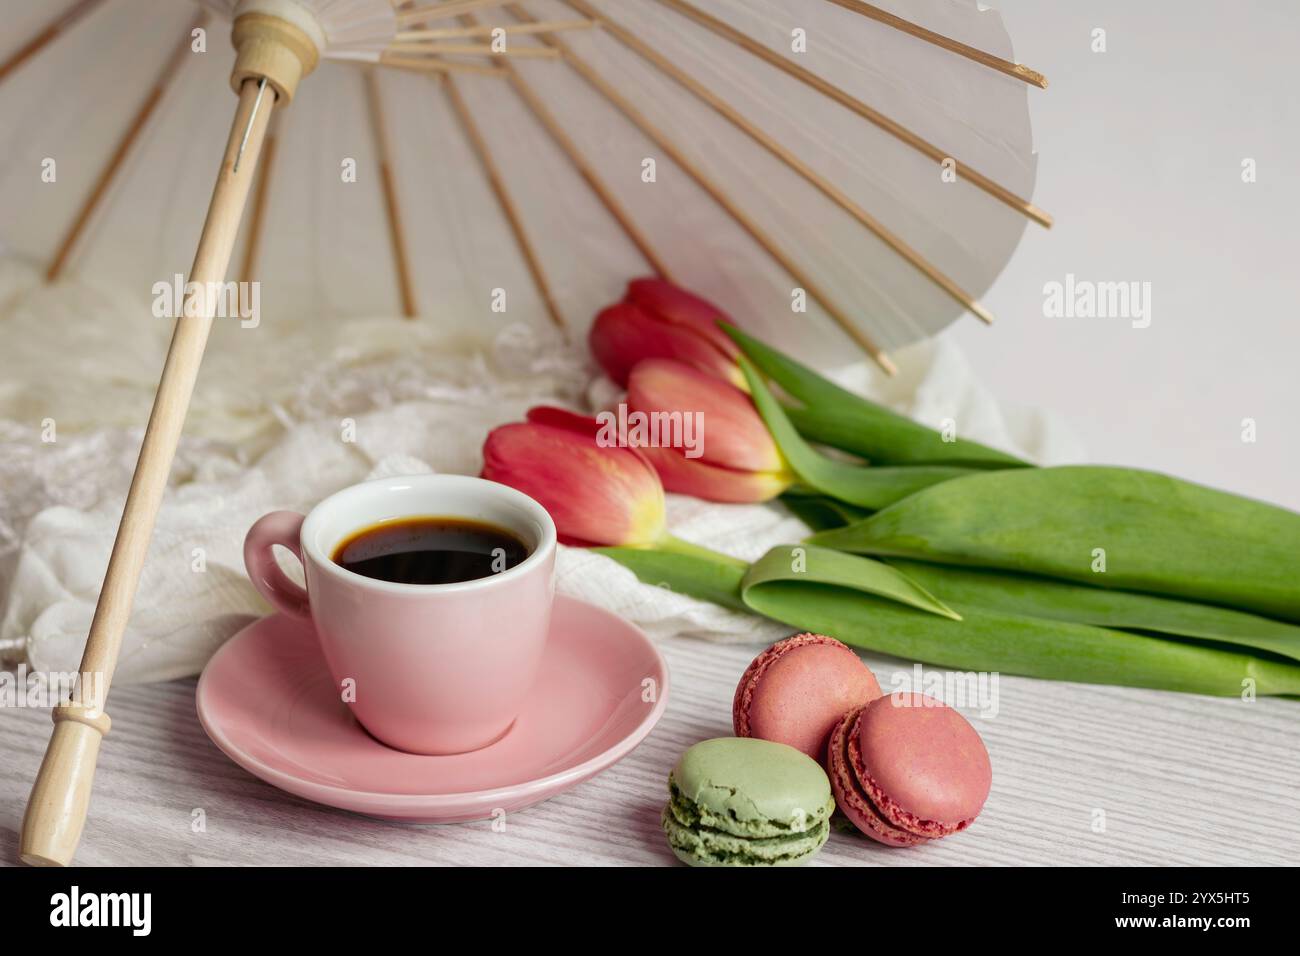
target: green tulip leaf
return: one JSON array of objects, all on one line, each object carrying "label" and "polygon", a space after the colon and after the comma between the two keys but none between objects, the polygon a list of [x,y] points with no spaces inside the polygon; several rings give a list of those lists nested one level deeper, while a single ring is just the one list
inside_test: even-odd
[{"label": "green tulip leaf", "polygon": [[628,567],[642,581],[738,610],[748,610],[742,596],[745,588],[787,576],[829,585],[850,587],[949,618],[959,619],[959,615],[901,572],[882,562],[830,550],[801,545],[781,546],[771,549],[752,566],[729,556],[673,540],[662,550],[610,547],[592,549]]},{"label": "green tulip leaf", "polygon": [[751,397],[780,451],[801,481],[815,489],[852,505],[872,510],[883,508],[932,485],[975,472],[969,469],[945,466],[876,467],[833,460],[817,452],[798,433],[766,385],[762,376],[743,355],[738,360],[750,388]]},{"label": "green tulip leaf", "polygon": [[812,535],[810,543],[855,553],[908,558],[934,563],[998,569],[1074,581],[1096,587],[1159,594],[1300,622],[1300,574],[1296,574],[1300,544],[1300,514],[1153,472],[1111,467],[1069,466],[979,473],[928,488],[860,522]]},{"label": "green tulip leaf", "polygon": [[1134,592],[1107,590],[1064,581],[1006,572],[928,564],[909,560],[894,559],[887,562],[942,599],[965,607],[976,607],[1074,623],[1146,631],[1244,646],[1300,660],[1300,626],[1221,607]]},{"label": "green tulip leaf", "polygon": [[806,439],[853,453],[879,465],[947,465],[986,469],[1024,467],[1027,463],[1011,455],[965,439],[946,441],[940,433],[841,387],[725,322],[722,326],[751,362],[805,407],[788,411],[793,424]]},{"label": "green tulip leaf", "polygon": [[748,603],[748,594],[755,588],[771,582],[787,580],[805,581],[824,585],[844,587],[871,594],[954,620],[960,620],[961,616],[902,572],[884,563],[831,550],[807,545],[774,547],[750,567],[742,582],[741,593]]},{"label": "green tulip leaf", "polygon": [[807,525],[814,532],[847,525],[868,516],[870,511],[847,504],[829,496],[801,490],[793,489],[784,493],[780,499],[792,513]]},{"label": "green tulip leaf", "polygon": [[724,555],[688,554],[658,550],[621,547],[599,547],[591,550],[611,558],[631,570],[640,581],[732,609],[742,611],[749,610],[741,598],[740,586],[748,566]]}]

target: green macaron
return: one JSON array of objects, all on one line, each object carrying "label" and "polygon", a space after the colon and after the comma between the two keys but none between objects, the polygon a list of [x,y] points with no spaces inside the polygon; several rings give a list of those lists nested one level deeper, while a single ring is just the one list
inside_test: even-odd
[{"label": "green macaron", "polygon": [[686,750],[669,776],[669,800],[661,816],[670,847],[679,859],[693,866],[778,866],[802,864],[817,852],[829,837],[829,820],[835,805],[827,775],[816,762],[792,746],[759,739],[730,737],[702,741]]}]

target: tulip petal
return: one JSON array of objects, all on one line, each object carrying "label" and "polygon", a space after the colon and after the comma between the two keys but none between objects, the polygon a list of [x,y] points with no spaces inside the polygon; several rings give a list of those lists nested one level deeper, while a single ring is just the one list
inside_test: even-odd
[{"label": "tulip petal", "polygon": [[641,360],[652,357],[673,358],[741,387],[747,387],[736,363],[691,325],[660,320],[631,303],[621,302],[602,310],[597,316],[589,332],[589,343],[594,357],[609,376],[620,385],[626,385],[630,371]]},{"label": "tulip petal", "polygon": [[654,277],[646,277],[629,281],[625,300],[666,321],[690,326],[704,336],[728,357],[733,358],[740,354],[737,344],[719,327],[718,322],[735,323],[727,314],[709,302],[665,280]]},{"label": "tulip petal", "polygon": [[648,359],[637,364],[629,375],[627,403],[629,409],[647,414],[661,413],[684,416],[698,413],[702,426],[699,436],[703,462],[741,471],[785,471],[787,466],[767,428],[748,396],[730,385],[680,362],[664,359]]},{"label": "tulip petal", "polygon": [[[593,439],[599,447],[620,447],[641,458],[646,467],[654,472],[654,467],[641,453],[639,448],[623,442],[617,432],[616,422],[605,423],[596,418],[553,406],[535,406],[526,412],[526,417],[529,422],[565,429]],[[610,430],[612,426],[615,430],[611,436]]]},{"label": "tulip petal", "polygon": [[595,418],[553,406],[535,406],[527,411],[526,420],[530,423],[559,428],[589,436],[594,440],[598,434],[601,426]]},{"label": "tulip petal", "polygon": [[533,497],[550,513],[564,542],[641,547],[652,545],[665,534],[664,491],[655,472],[640,455],[625,448],[598,448],[593,438],[569,429],[546,424],[520,423],[498,427],[488,434],[483,450],[485,478],[509,485]]},{"label": "tulip petal", "polygon": [[733,503],[756,503],[769,501],[783,493],[792,483],[791,477],[786,473],[737,471],[685,458],[679,451],[665,448],[646,448],[639,450],[654,467],[666,490],[716,502]]}]

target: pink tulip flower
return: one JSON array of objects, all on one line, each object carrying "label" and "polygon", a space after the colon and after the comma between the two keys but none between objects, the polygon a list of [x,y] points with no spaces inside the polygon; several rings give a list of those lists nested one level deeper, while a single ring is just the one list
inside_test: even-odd
[{"label": "pink tulip flower", "polygon": [[[770,500],[788,488],[793,479],[788,472],[745,471],[709,464],[707,455],[697,460],[688,459],[679,449],[640,445],[632,448],[658,475],[666,490],[723,503],[752,503]],[[616,413],[603,413],[614,417],[603,420],[550,406],[537,406],[527,412],[529,423],[568,430],[592,441],[602,448],[614,445],[619,441]],[[640,370],[634,370],[634,378]]]},{"label": "pink tulip flower", "polygon": [[778,496],[793,483],[793,475],[748,396],[727,383],[674,360],[651,359],[639,363],[630,373],[626,403],[629,413],[640,413],[652,422],[657,415],[664,422],[681,422],[683,432],[689,415],[697,423],[691,430],[695,444],[638,448],[651,461],[667,490],[721,502],[762,502]]},{"label": "pink tulip flower", "polygon": [[666,539],[664,489],[653,467],[635,449],[598,446],[592,436],[574,428],[532,422],[503,425],[490,432],[483,447],[483,477],[514,487],[537,500],[552,516],[562,543],[583,546],[653,547]]},{"label": "pink tulip flower", "polygon": [[631,410],[651,414],[660,413],[676,417],[697,416],[705,433],[697,456],[707,463],[740,471],[759,472],[785,472],[786,464],[767,428],[748,396],[731,385],[681,362],[667,359],[647,359],[634,366],[628,378],[627,407]]},{"label": "pink tulip flower", "polygon": [[642,279],[629,284],[628,299],[600,311],[589,333],[589,342],[593,355],[608,375],[620,385],[624,385],[633,366],[645,358],[673,358],[744,389],[744,378],[735,360],[738,348],[715,323],[727,316],[703,301],[658,279]]},{"label": "pink tulip flower", "polygon": [[663,321],[690,327],[705,337],[725,355],[734,360],[740,353],[738,347],[720,327],[719,322],[734,324],[730,316],[709,302],[662,279],[647,277],[630,281],[624,299]]}]

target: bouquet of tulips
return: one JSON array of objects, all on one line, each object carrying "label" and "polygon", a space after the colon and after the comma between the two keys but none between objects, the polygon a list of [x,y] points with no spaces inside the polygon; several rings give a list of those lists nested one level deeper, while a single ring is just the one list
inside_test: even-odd
[{"label": "bouquet of tulips", "polygon": [[[850,392],[738,330],[717,307],[660,279],[631,281],[625,300],[600,312],[592,327],[589,346],[606,373],[627,391],[618,411],[592,418],[549,406],[530,410],[527,422],[498,427],[485,440],[483,476],[520,488],[550,510],[564,542],[597,549],[651,583],[837,638],[865,649],[956,668],[1221,695],[1300,695],[1300,514],[1144,470],[1090,466],[1039,468],[995,449],[934,431]],[[677,539],[665,527],[664,490],[721,502],[781,501],[815,530],[810,538],[772,549],[753,564]]]}]

